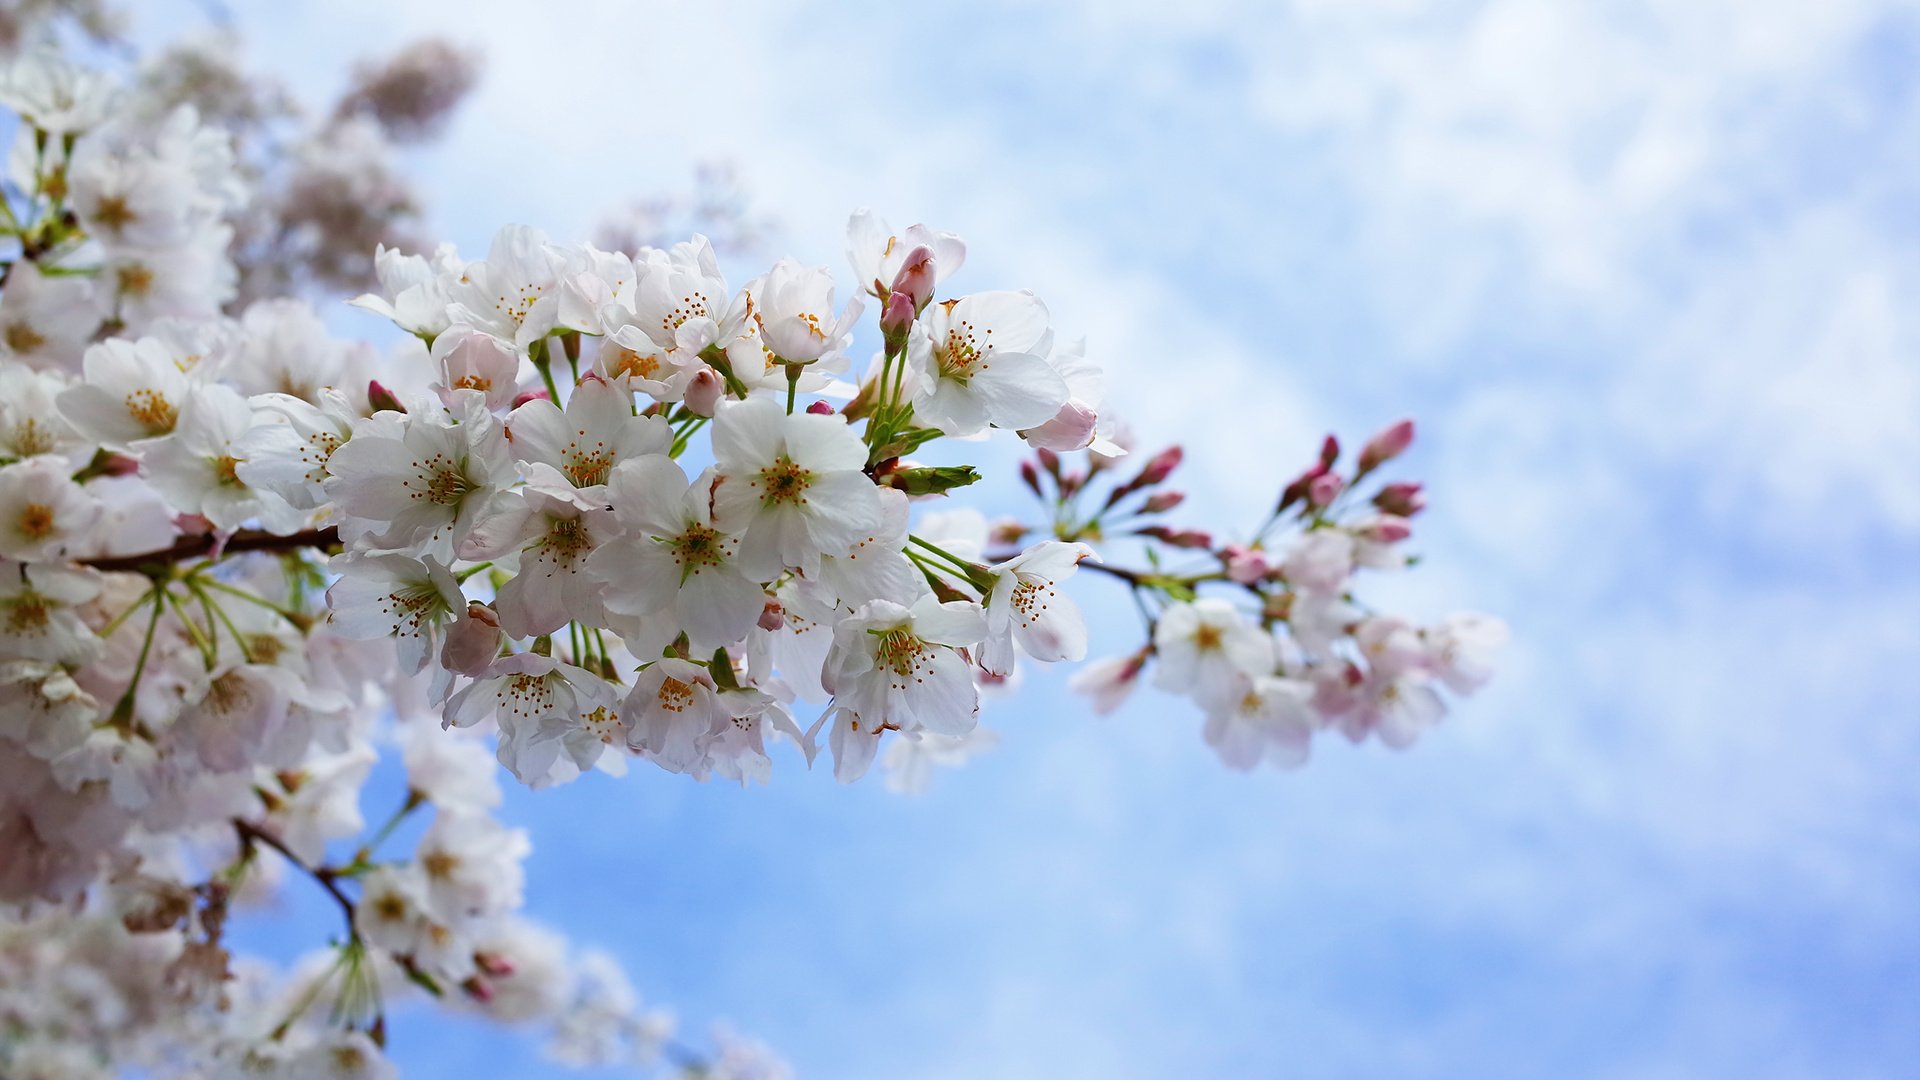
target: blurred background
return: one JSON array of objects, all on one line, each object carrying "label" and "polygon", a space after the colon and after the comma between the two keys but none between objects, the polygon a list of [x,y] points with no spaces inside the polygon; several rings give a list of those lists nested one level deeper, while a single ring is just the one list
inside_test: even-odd
[{"label": "blurred background", "polygon": [[[1429,482],[1417,573],[1371,584],[1375,603],[1428,619],[1465,607],[1502,615],[1515,629],[1498,681],[1405,754],[1322,741],[1304,771],[1231,774],[1214,761],[1190,706],[1149,691],[1100,719],[1046,670],[985,714],[1002,746],[912,799],[779,760],[771,787],[745,791],[647,771],[509,799],[534,836],[529,912],[619,956],[641,988],[697,1029],[718,1018],[767,1040],[809,1077],[1911,1077],[1920,1045],[1920,202],[1920,7],[1892,0],[1354,2],[887,5],[294,1],[217,7],[163,0],[136,6],[131,37],[143,50],[224,21],[243,33],[250,63],[318,101],[340,95],[351,58],[426,33],[478,48],[481,80],[442,137],[404,162],[430,200],[424,233],[475,254],[508,221],[589,238],[608,209],[700,184],[699,163],[730,164],[738,283],[783,252],[845,272],[842,230],[854,206],[960,233],[971,251],[951,289],[1032,288],[1112,375],[1112,400],[1147,448],[1183,443],[1190,524],[1251,528],[1329,429],[1353,442],[1405,414],[1422,433],[1398,474]],[[398,1021],[392,1049],[410,1077],[559,1076],[529,1041],[423,1011]],[[1082,575],[1098,655],[1136,644],[1124,596]],[[342,306],[335,327],[374,338],[392,329]],[[1005,471],[983,509],[1025,512]]]}]

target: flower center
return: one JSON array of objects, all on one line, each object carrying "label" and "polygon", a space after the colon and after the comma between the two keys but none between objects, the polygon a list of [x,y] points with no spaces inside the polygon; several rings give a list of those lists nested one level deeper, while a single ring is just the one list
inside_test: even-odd
[{"label": "flower center", "polygon": [[130,264],[119,269],[117,273],[119,288],[123,294],[138,296],[143,295],[152,287],[155,277],[153,269],[141,264]]},{"label": "flower center", "polygon": [[25,458],[53,451],[55,441],[53,435],[42,426],[37,418],[27,417],[12,432],[9,448],[14,451],[15,456]]},{"label": "flower center", "polygon": [[1219,649],[1223,642],[1223,634],[1220,628],[1210,624],[1202,624],[1195,631],[1192,639],[1197,650],[1208,651]]},{"label": "flower center", "polygon": [[236,470],[238,459],[228,455],[223,455],[213,459],[214,471],[219,483],[223,486],[238,487],[243,486]]},{"label": "flower center", "polygon": [[54,531],[55,517],[52,507],[37,503],[30,503],[23,508],[17,520],[17,530],[27,538],[37,540],[48,536]]},{"label": "flower center", "polygon": [[982,332],[982,340],[976,338],[975,331],[970,322],[963,321],[949,328],[945,349],[938,352],[937,358],[941,376],[964,383],[987,369],[992,346],[991,338],[992,328]]},{"label": "flower center", "polygon": [[814,473],[795,464],[790,458],[783,455],[758,473],[754,483],[762,489],[762,507],[769,509],[782,505],[805,505],[807,501],[804,495],[814,481]]},{"label": "flower center", "polygon": [[458,504],[475,486],[453,460],[443,454],[437,453],[424,461],[416,461],[412,463],[417,479],[425,483],[424,490],[411,492],[414,499],[425,498],[436,505],[451,506]]},{"label": "flower center", "polygon": [[931,670],[932,650],[923,639],[919,638],[905,627],[880,632],[880,640],[876,650],[876,658],[880,666],[892,672],[895,677],[891,684],[897,689],[905,689],[909,679],[916,683],[924,682],[925,676]]},{"label": "flower center", "polygon": [[609,373],[612,377],[629,376],[645,379],[651,379],[661,366],[658,357],[639,353],[621,346],[613,346],[612,354],[606,365]]},{"label": "flower center", "polygon": [[43,336],[35,331],[30,324],[23,321],[8,324],[4,331],[4,340],[8,349],[16,353],[30,353],[44,345],[46,340]]},{"label": "flower center", "polygon": [[135,221],[137,216],[123,196],[111,195],[102,198],[96,207],[92,217],[95,224],[107,232],[117,233]]},{"label": "flower center", "polygon": [[606,483],[614,463],[614,454],[603,440],[597,440],[589,444],[583,443],[588,433],[579,429],[574,440],[569,443],[563,455],[565,462],[563,470],[576,487],[587,487]]},{"label": "flower center", "polygon": [[681,535],[665,541],[673,553],[677,565],[681,567],[683,584],[687,577],[698,574],[704,568],[716,568],[724,565],[726,552],[724,535],[711,527],[690,523]]},{"label": "flower center", "polygon": [[656,696],[659,707],[667,712],[680,713],[690,708],[693,702],[694,692],[692,685],[676,678],[669,676],[664,679]]},{"label": "flower center", "polygon": [[8,611],[6,625],[8,634],[20,636],[39,636],[45,633],[49,623],[49,606],[45,598],[36,592],[26,591],[6,603]]},{"label": "flower center", "polygon": [[178,418],[178,408],[162,393],[152,388],[140,388],[128,394],[125,399],[125,406],[130,417],[147,429],[152,435],[164,434],[172,430]]}]

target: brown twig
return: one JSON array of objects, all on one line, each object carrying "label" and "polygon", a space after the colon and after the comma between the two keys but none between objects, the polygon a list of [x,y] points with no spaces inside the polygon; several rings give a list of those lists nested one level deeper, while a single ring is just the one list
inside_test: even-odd
[{"label": "brown twig", "polygon": [[[216,538],[210,534],[184,537],[169,548],[139,554],[78,560],[80,564],[102,571],[143,572],[150,567],[168,565],[203,556],[213,551]],[[307,548],[325,549],[339,546],[340,540],[337,528],[329,527],[283,535],[256,530],[241,530],[231,535],[221,549],[223,553],[255,551],[289,551]]]}]

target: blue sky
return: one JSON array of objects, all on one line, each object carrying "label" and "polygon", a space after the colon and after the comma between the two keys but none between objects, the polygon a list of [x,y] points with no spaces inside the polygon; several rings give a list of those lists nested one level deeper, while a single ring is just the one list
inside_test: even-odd
[{"label": "blue sky", "polygon": [[[994,713],[1002,748],[912,800],[783,767],[770,788],[745,792],[644,772],[512,800],[535,837],[531,911],[624,960],[640,988],[696,1025],[722,1017],[782,1048],[807,1076],[1893,1077],[1920,1061],[1920,616],[1920,13],[1895,3],[1223,3],[904,6],[382,4],[235,5],[256,60],[318,96],[362,48],[438,30],[488,50],[486,81],[446,141],[417,159],[438,233],[476,251],[508,220],[575,237],[624,197],[686,185],[696,158],[732,159],[787,253],[840,267],[844,215],[859,204],[962,233],[972,248],[959,288],[1032,287],[1113,372],[1117,402],[1144,439],[1184,442],[1196,521],[1246,525],[1327,428],[1358,436],[1404,413],[1423,425],[1406,471],[1431,483],[1419,572],[1374,594],[1422,617],[1470,606],[1504,615],[1517,634],[1498,683],[1407,754],[1328,744],[1304,772],[1232,776],[1214,762],[1186,705],[1150,694],[1099,721],[1043,672]],[[408,1076],[547,1075],[528,1042],[420,1014],[395,1033]],[[1116,596],[1088,602],[1130,629]]]}]

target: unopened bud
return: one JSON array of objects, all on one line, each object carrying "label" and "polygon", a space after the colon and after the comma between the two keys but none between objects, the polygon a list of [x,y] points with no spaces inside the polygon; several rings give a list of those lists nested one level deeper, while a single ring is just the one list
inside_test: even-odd
[{"label": "unopened bud", "polygon": [[777,631],[785,627],[784,610],[778,599],[768,597],[764,603],[757,625],[763,630],[771,632]]},{"label": "unopened bud", "polygon": [[522,391],[516,395],[512,402],[512,407],[515,408],[533,401],[552,400],[551,395],[543,388],[536,387]]},{"label": "unopened bud", "polygon": [[1393,424],[1376,434],[1364,447],[1359,457],[1359,469],[1361,473],[1366,473],[1403,453],[1412,442],[1414,435],[1414,424],[1412,420],[1406,419]]},{"label": "unopened bud", "polygon": [[1418,514],[1426,505],[1421,484],[1416,482],[1401,482],[1385,485],[1375,496],[1372,503],[1383,512],[1405,518],[1410,518]]},{"label": "unopened bud", "polygon": [[1390,514],[1382,514],[1354,530],[1363,538],[1377,543],[1387,544],[1402,541],[1410,537],[1411,533],[1410,523],[1405,518]]},{"label": "unopened bud", "polygon": [[463,991],[473,1000],[482,1004],[490,1003],[494,996],[494,991],[490,983],[476,975],[470,977],[460,984]]},{"label": "unopened bud", "polygon": [[1148,536],[1175,547],[1187,549],[1210,549],[1213,544],[1212,536],[1204,530],[1192,529],[1176,529],[1163,526],[1147,526],[1135,531],[1135,535]]},{"label": "unopened bud", "polygon": [[1165,449],[1151,459],[1129,486],[1135,489],[1156,485],[1166,480],[1179,465],[1183,458],[1183,449],[1176,445]]},{"label": "unopened bud", "polygon": [[1172,509],[1184,502],[1186,496],[1184,492],[1169,490],[1157,492],[1150,496],[1142,508],[1142,513],[1162,513]]},{"label": "unopened bud", "polygon": [[1022,481],[1039,497],[1042,493],[1040,487],[1038,470],[1031,460],[1024,460],[1020,463],[1019,470]]},{"label": "unopened bud", "polygon": [[1004,518],[992,523],[989,532],[989,542],[994,545],[1005,547],[1017,544],[1031,531],[1027,525],[1015,519]]},{"label": "unopened bud", "polygon": [[1329,470],[1337,459],[1339,454],[1339,444],[1337,438],[1330,433],[1324,440],[1320,454],[1319,463],[1321,471]]},{"label": "unopened bud", "polygon": [[509,959],[497,953],[483,951],[475,953],[473,958],[475,967],[485,974],[494,977],[509,977],[515,973],[515,967]]},{"label": "unopened bud", "polygon": [[122,454],[103,451],[96,460],[96,475],[107,476],[127,476],[136,474],[141,466],[138,459]]},{"label": "unopened bud", "polygon": [[1316,508],[1323,508],[1329,505],[1345,487],[1345,481],[1339,474],[1328,472],[1314,478],[1309,484],[1307,490],[1307,497],[1310,505]]},{"label": "unopened bud", "polygon": [[394,411],[405,413],[406,409],[394,393],[376,380],[370,380],[368,386],[368,399],[371,412]]},{"label": "unopened bud", "polygon": [[504,638],[497,616],[491,607],[479,601],[470,601],[465,617],[456,619],[446,633],[440,657],[443,666],[458,673],[478,677],[498,655]]},{"label": "unopened bud", "polygon": [[1052,451],[1044,448],[1039,448],[1036,452],[1036,458],[1044,469],[1057,480],[1060,474],[1060,457]]},{"label": "unopened bud", "polygon": [[689,382],[684,395],[683,403],[688,410],[699,416],[712,418],[724,393],[724,383],[719,373],[708,367],[696,371]]},{"label": "unopened bud", "polygon": [[890,287],[889,311],[892,307],[891,296],[903,295],[909,298],[915,312],[922,310],[933,300],[936,275],[933,251],[922,244],[908,252]]},{"label": "unopened bud", "polygon": [[881,314],[880,321],[886,355],[893,356],[902,354],[906,347],[917,311],[909,294],[902,292],[896,292],[889,295]]},{"label": "unopened bud", "polygon": [[1226,571],[1228,578],[1236,583],[1250,585],[1259,581],[1266,576],[1270,568],[1264,551],[1239,545],[1228,545],[1222,553],[1226,563]]},{"label": "unopened bud", "polygon": [[824,400],[816,400],[807,406],[805,412],[814,415],[834,415],[834,407]]}]

